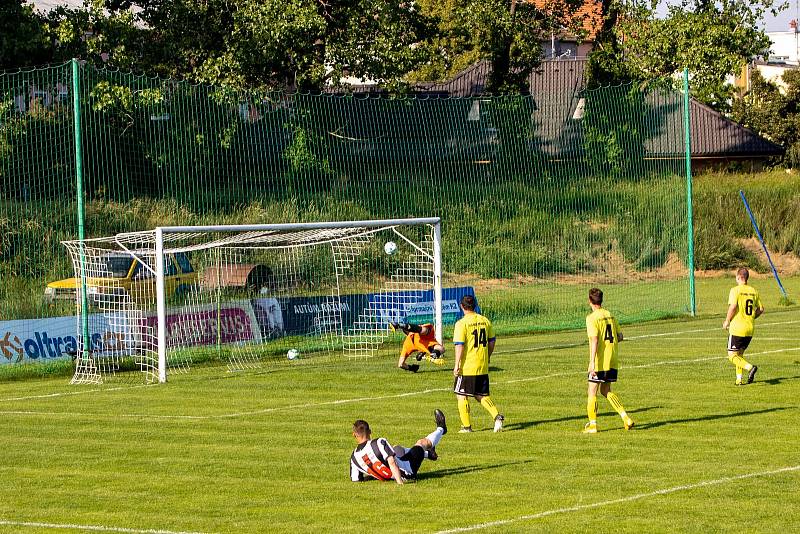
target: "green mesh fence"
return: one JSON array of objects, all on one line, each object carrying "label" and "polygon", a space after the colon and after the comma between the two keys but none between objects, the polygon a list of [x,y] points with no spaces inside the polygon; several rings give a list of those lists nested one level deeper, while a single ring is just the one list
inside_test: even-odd
[{"label": "green mesh fence", "polygon": [[[582,326],[587,290],[595,284],[605,289],[609,305],[625,323],[686,313],[690,302],[687,268],[687,209],[682,94],[661,86],[626,85],[589,91],[574,90],[509,97],[444,98],[247,93],[82,66],[80,71],[86,235],[92,237],[171,224],[254,223],[440,216],[443,222],[443,262],[446,286],[473,286],[484,310],[504,333]],[[0,321],[75,314],[73,302],[43,301],[46,283],[72,276],[72,266],[59,240],[77,237],[71,65],[0,75]]]}]

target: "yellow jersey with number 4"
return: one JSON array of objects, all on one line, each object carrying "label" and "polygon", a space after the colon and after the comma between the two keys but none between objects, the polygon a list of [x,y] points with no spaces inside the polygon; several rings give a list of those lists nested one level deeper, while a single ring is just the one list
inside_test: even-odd
[{"label": "yellow jersey with number 4", "polygon": [[609,311],[600,307],[586,317],[587,337],[598,337],[598,346],[595,358],[595,371],[606,371],[619,368],[618,359],[619,327],[617,321]]},{"label": "yellow jersey with number 4", "polygon": [[754,330],[754,324],[756,311],[762,307],[758,291],[754,288],[748,285],[737,285],[730,290],[728,301],[729,305],[737,305],[737,311],[729,326],[729,334],[739,337],[752,337]]},{"label": "yellow jersey with number 4", "polygon": [[461,362],[461,375],[470,376],[487,375],[489,371],[489,357],[488,346],[489,342],[495,339],[492,324],[486,317],[476,313],[467,313],[463,318],[455,323],[453,339],[454,345],[464,345],[464,352]]}]

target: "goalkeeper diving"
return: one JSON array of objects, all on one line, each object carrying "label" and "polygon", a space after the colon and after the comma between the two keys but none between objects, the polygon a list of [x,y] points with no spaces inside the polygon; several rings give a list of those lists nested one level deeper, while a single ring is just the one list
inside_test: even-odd
[{"label": "goalkeeper diving", "polygon": [[424,358],[438,366],[444,365],[444,360],[443,356],[445,351],[444,347],[437,341],[434,326],[430,324],[390,323],[390,329],[393,331],[402,331],[406,336],[401,349],[398,364],[398,368],[415,373],[419,370],[419,364],[407,364],[407,360],[413,355],[417,362],[422,361]]}]

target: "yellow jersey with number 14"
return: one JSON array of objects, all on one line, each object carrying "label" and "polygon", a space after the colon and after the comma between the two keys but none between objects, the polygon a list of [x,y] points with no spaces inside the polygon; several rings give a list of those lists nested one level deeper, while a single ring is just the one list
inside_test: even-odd
[{"label": "yellow jersey with number 14", "polygon": [[587,337],[598,337],[598,346],[594,364],[595,371],[607,371],[610,369],[619,369],[618,357],[619,327],[617,321],[609,311],[600,307],[586,317]]},{"label": "yellow jersey with number 14", "polygon": [[756,310],[762,307],[758,291],[754,288],[748,285],[737,285],[730,290],[728,301],[729,306],[735,304],[738,308],[736,314],[730,323],[729,330],[729,334],[739,337],[752,337],[754,330],[754,323]]},{"label": "yellow jersey with number 14", "polygon": [[464,345],[464,352],[461,362],[461,375],[470,376],[487,375],[489,371],[489,357],[488,346],[489,342],[495,339],[492,324],[486,317],[476,313],[466,313],[464,317],[455,323],[453,339],[454,345]]}]

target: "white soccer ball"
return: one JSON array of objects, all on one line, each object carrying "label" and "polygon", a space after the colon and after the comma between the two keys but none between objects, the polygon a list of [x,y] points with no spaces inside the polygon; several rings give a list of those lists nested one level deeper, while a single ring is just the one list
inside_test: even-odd
[{"label": "white soccer ball", "polygon": [[292,360],[297,359],[299,356],[299,351],[296,349],[290,349],[287,353],[287,359]]},{"label": "white soccer ball", "polygon": [[392,241],[389,241],[385,243],[384,248],[384,252],[389,255],[396,253],[397,247],[396,243]]}]

